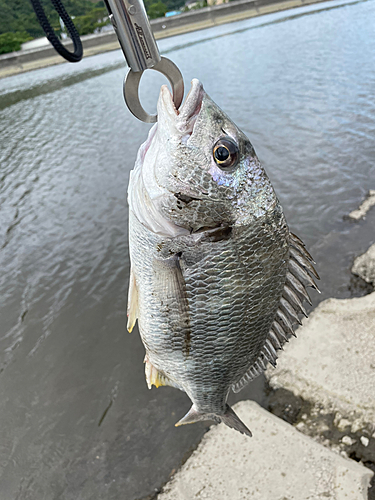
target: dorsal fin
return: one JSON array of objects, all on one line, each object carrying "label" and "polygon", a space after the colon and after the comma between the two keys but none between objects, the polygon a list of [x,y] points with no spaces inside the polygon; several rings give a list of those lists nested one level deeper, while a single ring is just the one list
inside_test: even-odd
[{"label": "dorsal fin", "polygon": [[289,255],[288,268],[286,276],[286,281],[278,309],[275,315],[274,321],[269,332],[264,345],[261,350],[258,358],[239,380],[232,387],[233,392],[237,393],[251,381],[262,373],[265,369],[268,362],[276,367],[277,355],[277,350],[281,350],[290,335],[295,335],[293,327],[297,323],[301,324],[298,315],[302,314],[308,317],[303,305],[303,301],[311,302],[305,287],[310,286],[320,292],[314,281],[313,277],[320,279],[312,264],[314,261],[301,240],[294,233],[289,233]]}]

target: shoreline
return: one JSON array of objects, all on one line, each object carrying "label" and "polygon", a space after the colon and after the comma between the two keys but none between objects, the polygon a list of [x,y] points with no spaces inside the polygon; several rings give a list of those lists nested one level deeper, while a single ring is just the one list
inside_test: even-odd
[{"label": "shoreline", "polygon": [[[168,18],[161,18],[151,21],[151,26],[156,40],[196,31],[277,12],[329,1],[330,0],[240,0],[233,2],[200,9]],[[42,48],[5,54],[0,56],[0,79],[26,72],[67,62],[50,46]],[[114,31],[111,32],[81,37],[84,49],[84,58],[106,52],[121,49]],[[72,42],[65,44],[69,50]]]}]

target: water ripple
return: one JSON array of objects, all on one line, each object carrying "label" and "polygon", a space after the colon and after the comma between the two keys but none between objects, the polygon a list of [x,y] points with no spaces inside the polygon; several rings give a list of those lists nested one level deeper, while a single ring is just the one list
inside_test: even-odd
[{"label": "water ripple", "polygon": [[[176,431],[171,424],[186,411],[188,404],[184,394],[171,390],[148,393],[144,381],[143,348],[137,334],[125,335],[127,282],[129,270],[126,193],[128,178],[139,147],[150,127],[135,120],[125,108],[122,93],[124,62],[120,50],[84,59],[80,65],[60,65],[0,80],[0,203],[1,215],[0,238],[0,311],[1,315],[0,346],[0,469],[2,488],[10,498],[120,498],[146,497],[167,475],[205,428],[192,426]],[[322,276],[322,296],[349,297],[350,264],[355,254],[365,250],[374,238],[372,213],[358,224],[351,224],[342,217],[355,208],[375,181],[375,68],[372,61],[375,50],[375,1],[331,2],[248,20],[160,41],[161,52],[170,53],[186,78],[199,77],[210,95],[249,136],[274,185],[292,229],[307,242]],[[155,106],[157,87],[145,77],[142,96],[145,107]]]}]

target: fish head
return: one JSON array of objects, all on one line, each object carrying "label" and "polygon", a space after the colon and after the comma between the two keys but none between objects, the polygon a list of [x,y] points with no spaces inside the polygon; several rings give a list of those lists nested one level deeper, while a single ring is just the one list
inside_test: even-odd
[{"label": "fish head", "polygon": [[201,83],[195,79],[184,103],[180,109],[176,111],[171,94],[167,86],[162,86],[158,103],[158,122],[151,131],[145,147],[147,151],[143,154],[142,175],[145,190],[156,212],[168,223],[191,233],[207,228],[249,224],[252,218],[260,216],[275,206],[277,199],[270,182],[255,153],[254,149],[249,140],[221,109],[212,100],[205,92]]}]

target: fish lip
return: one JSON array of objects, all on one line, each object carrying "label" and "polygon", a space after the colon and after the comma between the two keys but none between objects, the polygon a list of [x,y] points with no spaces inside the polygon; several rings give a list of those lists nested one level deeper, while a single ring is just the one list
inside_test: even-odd
[{"label": "fish lip", "polygon": [[176,109],[171,92],[167,86],[163,85],[161,89],[161,101],[163,106],[166,110],[168,115],[173,121],[177,129],[184,135],[188,134],[191,135],[193,130],[196,119],[201,109],[204,95],[203,84],[197,79],[193,79],[191,83],[191,88],[184,102],[178,110]]},{"label": "fish lip", "polygon": [[197,79],[193,79],[191,83],[191,88],[184,102],[178,111],[180,119],[186,120],[187,121],[194,117],[198,116],[201,108],[204,94],[203,86],[201,82]]}]

